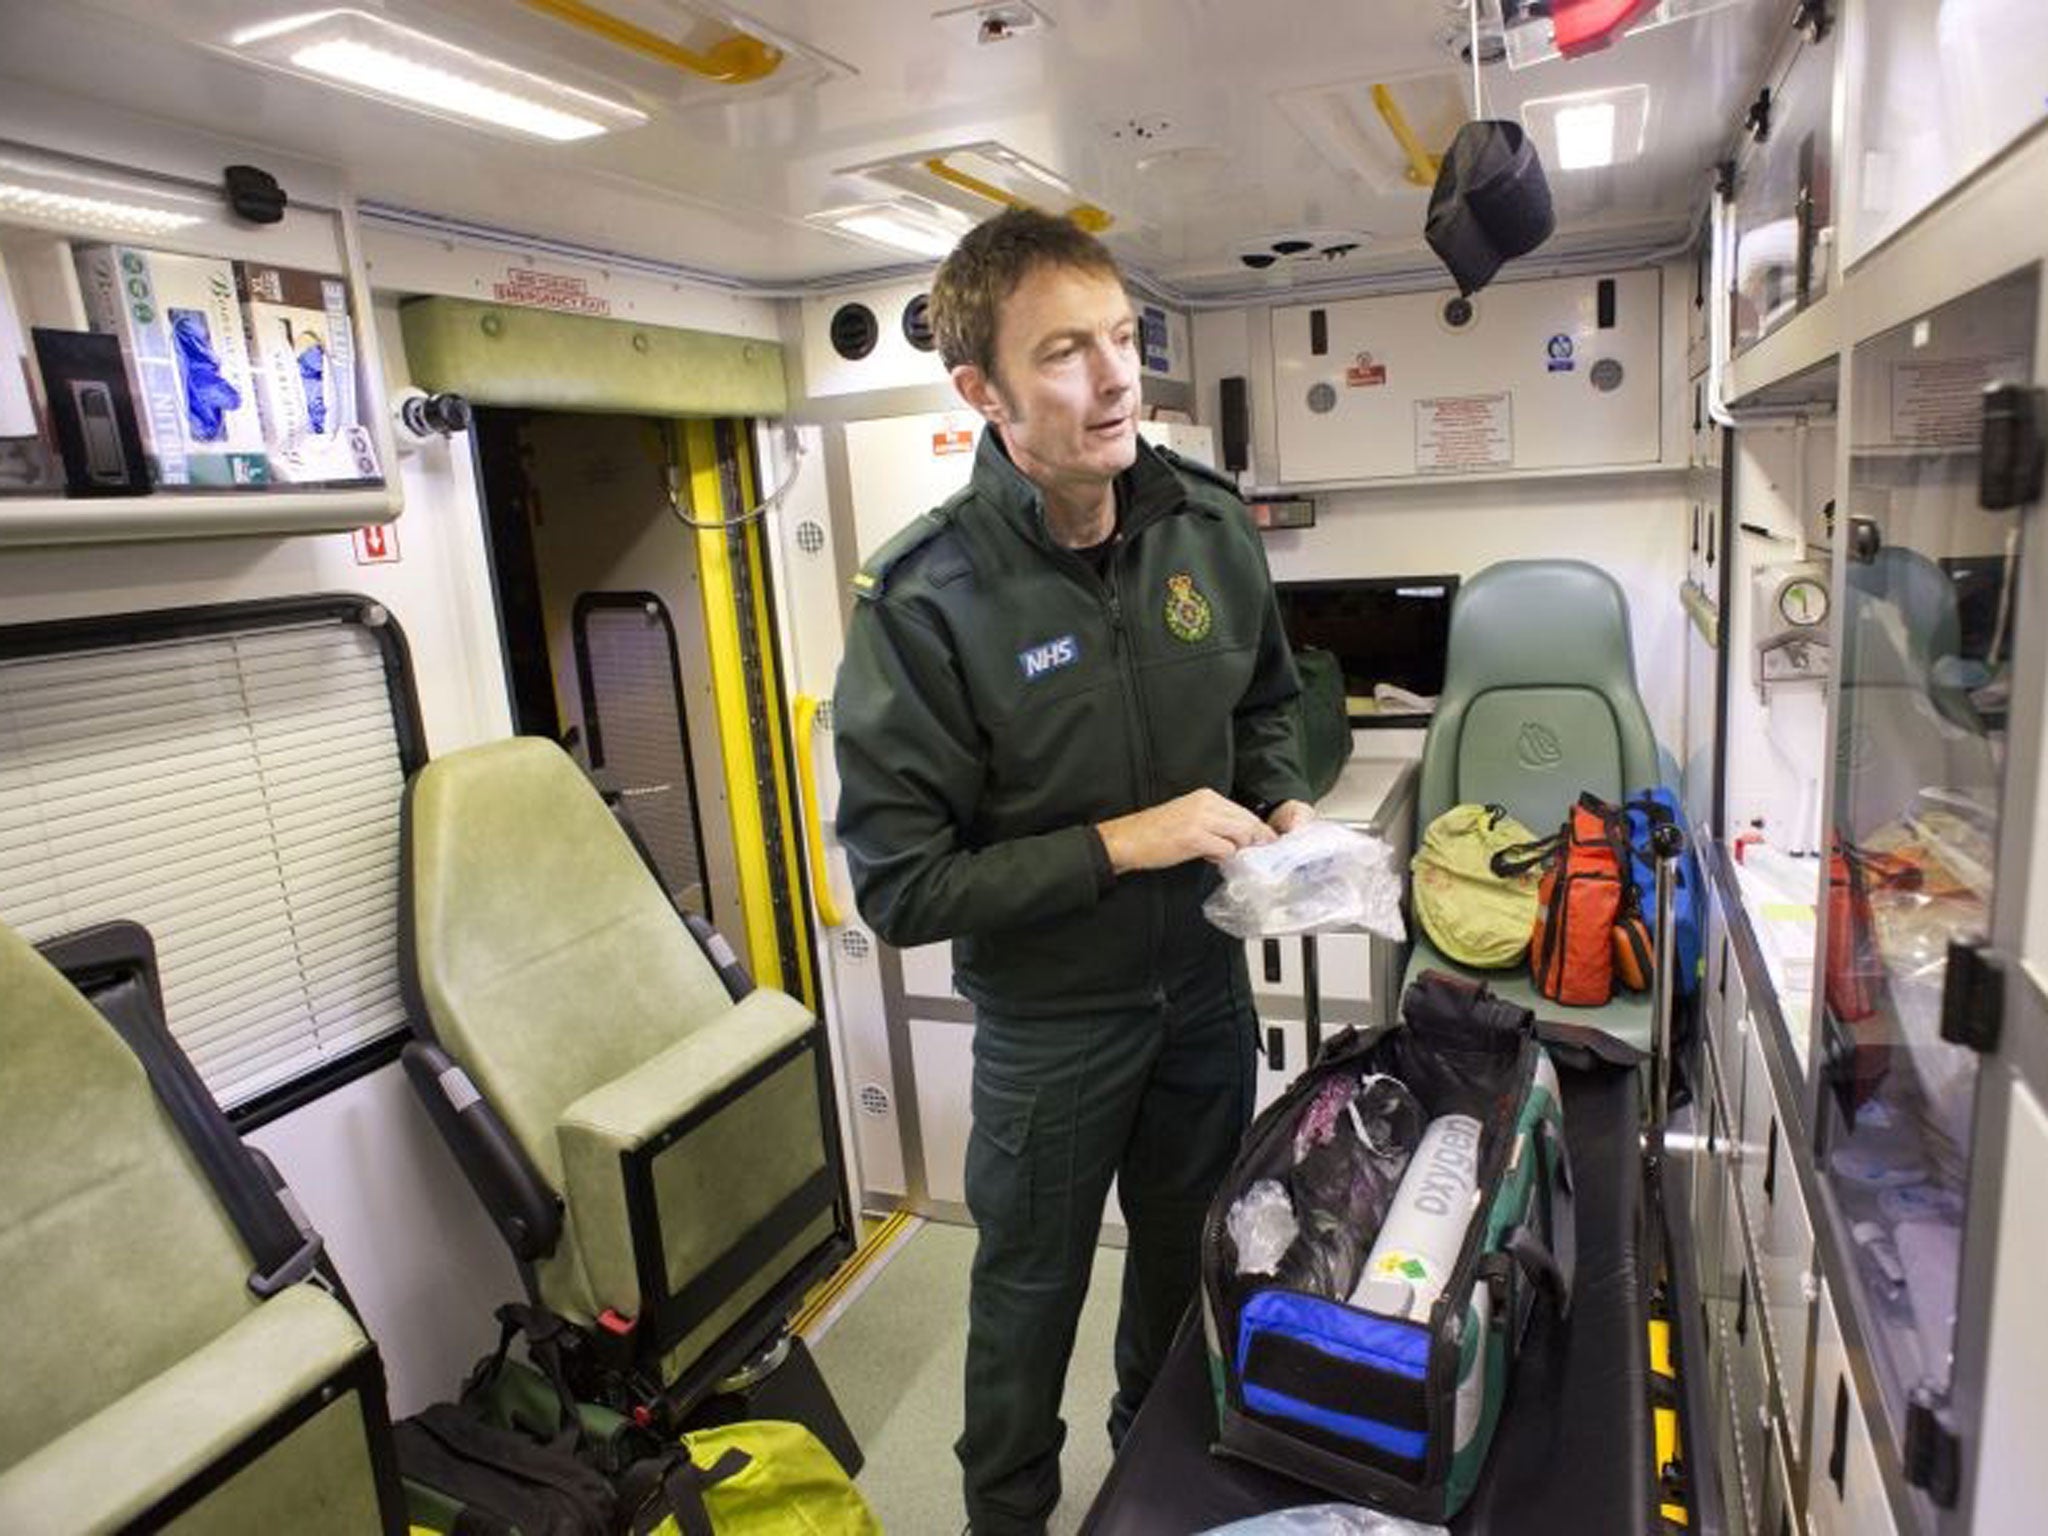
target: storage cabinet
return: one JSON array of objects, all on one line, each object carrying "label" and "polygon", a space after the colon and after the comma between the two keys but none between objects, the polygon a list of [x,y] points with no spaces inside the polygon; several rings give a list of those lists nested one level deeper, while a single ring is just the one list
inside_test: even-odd
[{"label": "storage cabinet", "polygon": [[1812,28],[1793,32],[1770,80],[1751,105],[1735,173],[1732,281],[1729,293],[1732,351],[1739,355],[1829,292],[1834,282],[1833,155],[1830,132],[1837,32],[1828,26],[1815,41]]}]

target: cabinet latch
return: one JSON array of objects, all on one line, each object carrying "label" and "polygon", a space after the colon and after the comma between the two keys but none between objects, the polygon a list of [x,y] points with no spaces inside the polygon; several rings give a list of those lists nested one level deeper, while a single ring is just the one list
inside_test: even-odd
[{"label": "cabinet latch", "polygon": [[1987,951],[1984,938],[1968,935],[1949,940],[1940,1017],[1940,1033],[1943,1039],[1986,1054],[1997,1051],[2002,1031],[2003,980],[2000,968]]},{"label": "cabinet latch", "polygon": [[1938,1404],[1934,1393],[1924,1385],[1911,1391],[1905,1427],[1902,1459],[1905,1478],[1910,1485],[1924,1489],[1939,1507],[1954,1508],[1959,1493],[1961,1477],[1961,1443]]},{"label": "cabinet latch", "polygon": [[1832,27],[1833,17],[1827,0],[1801,0],[1793,21],[1794,30],[1804,32],[1811,43],[1817,44],[1825,38]]},{"label": "cabinet latch", "polygon": [[1772,104],[1772,91],[1767,87],[1761,90],[1746,112],[1744,123],[1754,142],[1761,144],[1768,138],[1771,124]]},{"label": "cabinet latch", "polygon": [[1980,458],[1979,505],[1988,510],[2001,510],[2025,505],[2042,498],[2045,464],[2048,460],[2048,431],[2044,431],[2044,417],[2048,417],[2048,391],[2020,384],[2000,383],[1985,389]]}]

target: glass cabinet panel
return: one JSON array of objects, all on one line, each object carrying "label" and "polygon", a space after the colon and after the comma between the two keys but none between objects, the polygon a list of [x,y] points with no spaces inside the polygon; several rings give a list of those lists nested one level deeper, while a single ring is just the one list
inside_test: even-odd
[{"label": "glass cabinet panel", "polygon": [[2048,7],[2039,0],[1883,0],[1860,6],[1850,20],[1848,83],[1850,152],[1857,167],[1847,258],[1857,259],[2041,119],[2048,104]]},{"label": "glass cabinet panel", "polygon": [[1836,35],[1831,29],[1818,44],[1799,40],[1767,96],[1752,108],[1751,137],[1738,160],[1735,193],[1731,346],[1737,355],[1829,291],[1833,250],[1831,123]]},{"label": "glass cabinet panel", "polygon": [[2038,273],[2029,268],[1858,345],[1853,352],[1844,590],[1836,726],[1825,972],[1825,1088],[1819,1105],[1822,1160],[1852,1238],[1873,1362],[1895,1434],[1913,1391],[1947,1392],[1978,1057],[1939,1036],[1947,947],[1951,936],[1988,931],[1996,881],[2010,666],[2017,626],[2040,618],[2015,612],[2018,515],[1977,506],[1983,390],[1990,383],[2032,380]]}]

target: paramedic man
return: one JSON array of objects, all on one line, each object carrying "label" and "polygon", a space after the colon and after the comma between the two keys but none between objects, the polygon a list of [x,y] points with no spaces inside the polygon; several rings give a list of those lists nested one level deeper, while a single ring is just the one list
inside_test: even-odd
[{"label": "paramedic man", "polygon": [[1060,1396],[1112,1176],[1129,1226],[1109,1431],[1118,1440],[1158,1369],[1197,1282],[1199,1226],[1250,1115],[1256,1030],[1242,950],[1201,916],[1216,860],[1307,819],[1289,707],[1298,687],[1256,531],[1225,483],[1140,443],[1136,319],[1112,257],[1070,222],[1021,209],[997,216],[966,236],[935,279],[930,310],[957,393],[986,420],[968,489],[887,543],[860,575],[833,712],[842,789],[837,821],[863,914],[885,941],[906,947],[951,938],[957,984],[977,1007],[965,1199],[980,1231],[969,1297],[965,1429],[957,1444],[973,1530],[1038,1533],[1059,1498]]}]

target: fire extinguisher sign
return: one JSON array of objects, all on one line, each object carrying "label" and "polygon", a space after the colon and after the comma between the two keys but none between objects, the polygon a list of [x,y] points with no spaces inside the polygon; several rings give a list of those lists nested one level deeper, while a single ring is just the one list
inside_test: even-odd
[{"label": "fire extinguisher sign", "polygon": [[359,566],[399,562],[400,556],[396,528],[391,525],[372,525],[355,529],[353,533],[353,549],[355,561]]}]

